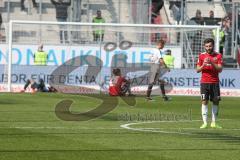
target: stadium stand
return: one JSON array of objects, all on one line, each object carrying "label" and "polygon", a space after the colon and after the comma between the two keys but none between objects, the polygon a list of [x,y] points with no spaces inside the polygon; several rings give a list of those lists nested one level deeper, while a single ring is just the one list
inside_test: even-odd
[{"label": "stadium stand", "polygon": [[[34,21],[38,20],[51,21],[56,21],[56,14],[54,6],[52,5],[50,1],[46,0],[42,0],[42,7],[41,14],[39,14],[40,12],[39,7],[38,9],[34,8],[33,9],[32,3],[29,3],[29,1],[25,1],[26,11],[21,11],[21,5],[19,0],[12,0],[8,2],[8,0],[3,0],[1,3],[0,7],[0,11],[2,14],[3,19],[3,23],[4,23],[1,30],[2,37],[2,41],[5,41],[6,33],[5,29],[8,27],[6,27],[7,25],[8,19],[15,20],[25,20]],[[29,36],[33,35],[36,33],[32,32],[30,32],[32,33],[27,35]],[[17,34],[27,34],[25,33],[14,33]],[[21,39],[22,42],[24,42],[24,39]],[[29,30],[31,30],[31,28],[29,25]]]},{"label": "stadium stand", "polygon": [[[38,13],[40,13],[39,9],[37,9],[33,8],[32,3],[29,3],[29,1],[25,1],[26,4],[25,5],[27,10],[23,12],[22,10],[21,12],[21,5],[19,0],[11,0],[9,3],[8,0],[3,0],[0,10],[3,15],[3,17],[14,20],[40,20],[51,21],[55,21],[55,12],[54,7],[49,0],[42,0],[42,6],[41,15]],[[8,7],[10,7],[9,11],[8,12]]]}]

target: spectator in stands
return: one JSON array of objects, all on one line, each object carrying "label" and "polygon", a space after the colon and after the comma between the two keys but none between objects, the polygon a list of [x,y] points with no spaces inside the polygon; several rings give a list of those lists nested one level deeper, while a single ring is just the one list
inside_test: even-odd
[{"label": "spectator in stands", "polygon": [[[200,49],[202,45],[201,46],[201,41],[198,40],[202,39],[202,37],[203,35],[201,30],[197,31],[196,31],[193,36],[192,39],[193,39],[192,46],[193,54],[198,54],[194,52],[198,52]],[[200,10],[196,10],[196,14],[194,18],[193,16],[190,20],[194,22],[195,25],[204,25],[204,20],[202,16],[201,17],[201,12]]]},{"label": "spectator in stands", "polygon": [[[54,4],[56,9],[56,18],[58,22],[66,22],[68,17],[68,8],[71,4],[71,0],[67,1],[69,2],[65,2],[62,0],[57,0],[59,1],[53,0],[51,0],[52,4]],[[67,31],[65,26],[60,26],[60,34],[59,32],[60,39],[60,43],[68,43],[68,36]]]},{"label": "spectator in stands", "polygon": [[209,18],[214,18],[214,13],[211,9],[209,12]]},{"label": "spectator in stands", "polygon": [[[104,30],[102,29],[94,29],[93,34],[93,41],[103,41],[104,35]],[[103,18],[100,10],[97,10],[96,15],[97,13],[97,16],[93,18],[92,22],[95,23],[105,23],[105,19]],[[98,28],[97,26],[96,28]]]},{"label": "spectator in stands", "polygon": [[170,4],[169,9],[171,9],[173,14],[174,19],[178,22],[176,23],[179,24],[181,19],[181,3],[183,2],[179,1],[170,1]]},{"label": "spectator in stands", "polygon": [[48,55],[48,53],[44,51],[43,50],[43,44],[40,44],[38,48],[38,51],[34,53],[34,64],[37,65],[47,65]]},{"label": "spectator in stands", "polygon": [[157,16],[159,15],[159,12],[164,5],[164,0],[152,0],[151,13],[151,21],[153,25],[154,23],[154,19],[158,17]]},{"label": "spectator in stands", "polygon": [[218,22],[217,21],[214,17],[214,13],[211,9],[209,12],[209,17],[205,18],[205,21],[206,25],[217,25]]},{"label": "spectator in stands", "polygon": [[231,14],[229,14],[223,18],[224,22],[226,27],[229,28],[231,27],[231,17],[232,19]]},{"label": "spectator in stands", "polygon": [[202,16],[201,17],[201,12],[202,11],[198,10],[197,9],[195,17],[191,18],[191,20],[195,21],[196,24],[200,25],[204,25],[204,20]]},{"label": "spectator in stands", "polygon": [[[236,32],[240,33],[240,12],[238,12],[238,22],[237,27],[238,25],[237,29],[238,31]],[[237,39],[238,44],[240,47],[240,34]]]},{"label": "spectator in stands", "polygon": [[[208,2],[212,2],[214,0],[208,0]],[[227,0],[223,0],[221,1],[223,2],[227,2]],[[230,2],[232,2],[232,0],[228,0]]]},{"label": "spectator in stands", "polygon": [[240,48],[238,49],[237,60],[238,64],[238,68],[240,68]]},{"label": "spectator in stands", "polygon": [[229,16],[225,16],[227,17],[224,17],[222,27],[222,31],[223,29],[225,37],[224,46],[224,54],[227,55],[231,55],[231,49],[232,33],[231,24],[231,20]]},{"label": "spectator in stands", "polygon": [[1,28],[2,22],[3,22],[2,18],[2,14],[0,12],[0,30]]},{"label": "spectator in stands", "polygon": [[[21,0],[21,11],[24,11],[26,9],[24,4],[25,0]],[[37,5],[36,0],[32,0],[33,6],[35,8],[37,8]]]},{"label": "spectator in stands", "polygon": [[222,2],[232,2],[232,0],[222,0]]},{"label": "spectator in stands", "polygon": [[3,22],[1,12],[0,14],[0,41],[2,38],[1,32],[1,28],[2,22]]}]

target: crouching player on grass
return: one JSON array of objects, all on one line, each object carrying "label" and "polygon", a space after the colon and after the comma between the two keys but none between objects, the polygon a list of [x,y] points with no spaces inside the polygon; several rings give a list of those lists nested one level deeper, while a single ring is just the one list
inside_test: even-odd
[{"label": "crouching player on grass", "polygon": [[109,91],[109,95],[112,96],[125,96],[128,91],[128,96],[133,96],[132,92],[131,94],[130,81],[124,78],[121,74],[121,70],[118,68],[114,69],[113,69],[112,73],[113,75],[110,80]]},{"label": "crouching player on grass", "polygon": [[202,129],[207,128],[208,107],[208,100],[212,101],[213,105],[212,106],[212,121],[210,126],[213,128],[222,128],[222,127],[216,124],[216,120],[218,113],[218,107],[220,99],[219,75],[220,74],[218,73],[222,71],[222,55],[218,53],[214,52],[214,40],[210,38],[204,40],[204,44],[205,52],[200,54],[198,59],[197,66],[197,73],[202,72],[201,81],[201,88],[202,110],[202,115],[203,123],[201,127],[200,128]]}]

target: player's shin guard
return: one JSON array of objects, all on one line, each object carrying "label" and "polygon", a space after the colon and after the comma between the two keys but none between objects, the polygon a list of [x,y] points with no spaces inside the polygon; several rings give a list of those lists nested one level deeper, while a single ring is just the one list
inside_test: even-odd
[{"label": "player's shin guard", "polygon": [[202,105],[202,109],[201,107],[202,111],[202,119],[205,125],[206,124],[207,124],[208,110],[208,106],[203,104]]}]

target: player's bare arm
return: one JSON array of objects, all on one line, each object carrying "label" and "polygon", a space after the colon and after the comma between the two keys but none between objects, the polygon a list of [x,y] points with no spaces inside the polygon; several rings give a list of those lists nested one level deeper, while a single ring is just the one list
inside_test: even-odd
[{"label": "player's bare arm", "polygon": [[162,57],[161,59],[160,57],[159,62],[159,63],[167,69],[168,69],[169,72],[170,70],[167,66]]},{"label": "player's bare arm", "polygon": [[201,66],[199,65],[197,65],[197,70],[196,68],[197,73],[201,72],[203,69],[207,64],[207,60],[205,60]]},{"label": "player's bare arm", "polygon": [[197,70],[196,68],[197,73],[201,72],[204,66],[203,65],[201,66],[197,65]]},{"label": "player's bare arm", "polygon": [[210,64],[219,72],[223,71],[222,70],[222,65],[221,64],[217,64],[211,61],[210,60]]}]

